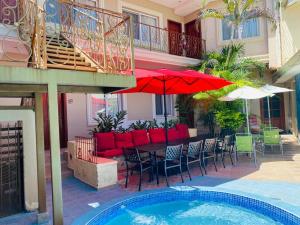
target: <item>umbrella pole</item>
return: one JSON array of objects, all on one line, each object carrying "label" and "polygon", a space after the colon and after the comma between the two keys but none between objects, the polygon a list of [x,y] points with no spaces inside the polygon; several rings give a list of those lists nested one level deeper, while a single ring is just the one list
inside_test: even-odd
[{"label": "umbrella pole", "polygon": [[245,99],[245,105],[246,113],[247,127],[248,134],[250,134],[250,126],[249,119],[248,104],[247,99]]},{"label": "umbrella pole", "polygon": [[271,116],[270,107],[270,103],[269,96],[267,96],[268,112],[269,126],[270,129],[271,127]]},{"label": "umbrella pole", "polygon": [[167,115],[167,111],[166,96],[166,81],[164,80],[163,84],[164,92],[163,96],[164,104],[164,111],[165,127],[165,131],[166,141],[166,145],[168,145],[168,124]]}]

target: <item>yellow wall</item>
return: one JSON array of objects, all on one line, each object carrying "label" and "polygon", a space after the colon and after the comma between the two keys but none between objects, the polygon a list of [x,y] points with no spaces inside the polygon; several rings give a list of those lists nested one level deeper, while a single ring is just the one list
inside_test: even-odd
[{"label": "yellow wall", "polygon": [[296,52],[300,50],[300,33],[299,29],[300,11],[300,2],[296,2],[296,3],[287,6],[287,7],[283,12],[282,17],[283,15],[282,24],[282,47],[283,63],[284,63],[290,59]]},{"label": "yellow wall", "polygon": [[[230,43],[222,41],[221,20],[212,18],[207,18],[202,23],[202,38],[206,40],[207,50],[211,51],[212,50],[219,49],[223,46]],[[267,23],[265,19],[260,18],[260,37],[251,38],[243,40],[245,44],[245,56],[252,56],[263,55],[268,54],[268,42]],[[224,4],[219,0],[217,1],[211,2],[206,6],[207,8],[224,9]],[[264,1],[261,1],[261,7],[265,7]]]},{"label": "yellow wall", "polygon": [[22,121],[23,129],[23,143],[24,165],[24,187],[25,205],[25,209],[30,211],[38,209],[38,201],[37,178],[37,169],[36,148],[35,125],[35,114],[33,110],[0,110],[0,121],[3,122]]},{"label": "yellow wall", "polygon": [[157,4],[147,0],[123,0],[125,1],[121,1],[121,8],[123,7],[137,11],[139,11],[147,14],[152,15],[159,17],[159,23],[161,28],[167,28],[167,21],[170,20],[182,23],[184,22],[184,18],[180,16],[175,15],[173,11],[173,9]]}]

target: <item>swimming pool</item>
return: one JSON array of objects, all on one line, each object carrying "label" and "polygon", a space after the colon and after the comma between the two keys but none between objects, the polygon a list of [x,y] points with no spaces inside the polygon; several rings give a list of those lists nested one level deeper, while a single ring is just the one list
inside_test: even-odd
[{"label": "swimming pool", "polygon": [[80,222],[76,224],[81,224],[85,220],[84,224],[93,225],[117,225],[121,224],[158,225],[167,225],[200,224],[211,225],[220,224],[224,225],[245,224],[281,225],[279,224],[300,225],[300,218],[282,209],[262,201],[244,196],[222,192],[197,190],[193,189],[189,190],[178,190],[166,189],[168,190],[158,191],[142,194],[113,203],[98,209],[93,214],[82,217]]}]

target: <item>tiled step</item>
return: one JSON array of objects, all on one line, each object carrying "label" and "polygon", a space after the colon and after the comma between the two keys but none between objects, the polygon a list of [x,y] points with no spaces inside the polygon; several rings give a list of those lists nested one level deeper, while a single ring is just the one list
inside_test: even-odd
[{"label": "tiled step", "polygon": [[97,72],[97,68],[90,67],[84,66],[78,66],[70,65],[54,64],[49,64],[48,62],[47,67],[50,68],[62,69],[71,70],[85,71],[92,72]]},{"label": "tiled step", "polygon": [[53,58],[64,59],[68,59],[73,61],[75,57],[76,60],[84,62],[86,60],[82,57],[78,56],[74,57],[67,55],[63,55],[51,53],[46,54],[49,56],[47,57]]},{"label": "tiled step", "polygon": [[80,56],[80,54],[73,51],[74,52],[70,51],[66,51],[58,49],[49,49],[48,47],[47,51],[48,55],[49,53],[53,54],[64,55],[72,56],[77,55],[75,56]]},{"label": "tiled step", "polygon": [[[55,64],[71,65],[74,65],[74,60],[57,59],[53,58],[48,58],[48,63]],[[79,66],[83,66],[90,67],[91,65],[90,63],[81,61],[76,61],[76,65]]]}]

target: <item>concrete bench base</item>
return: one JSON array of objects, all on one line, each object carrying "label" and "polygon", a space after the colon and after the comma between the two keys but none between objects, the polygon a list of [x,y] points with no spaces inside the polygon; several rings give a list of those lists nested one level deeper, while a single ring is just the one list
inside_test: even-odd
[{"label": "concrete bench base", "polygon": [[83,182],[88,184],[93,187],[97,189],[117,184],[118,178],[117,166],[118,162],[115,160],[97,157],[97,162],[93,163],[80,159],[76,159],[76,145],[75,141],[68,141],[68,167],[74,171],[74,176]]}]

